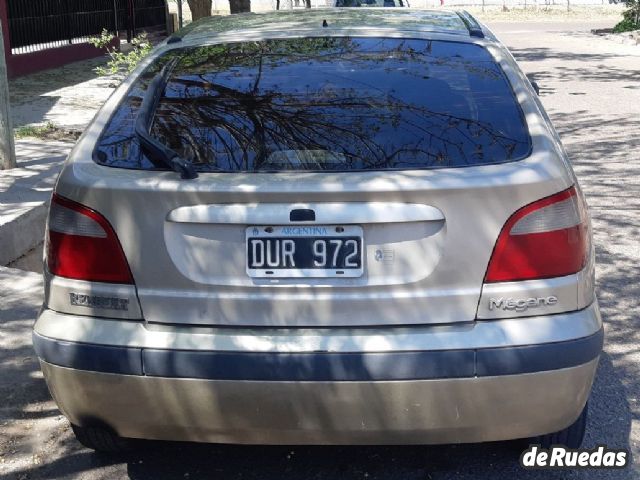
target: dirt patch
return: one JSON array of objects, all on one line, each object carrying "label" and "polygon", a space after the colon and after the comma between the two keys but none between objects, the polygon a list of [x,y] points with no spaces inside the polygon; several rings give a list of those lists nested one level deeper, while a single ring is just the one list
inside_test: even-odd
[{"label": "dirt patch", "polygon": [[49,122],[43,125],[28,125],[22,126],[14,130],[14,135],[16,139],[30,138],[34,138],[42,140],[67,141],[76,142],[80,136],[82,132],[76,129],[71,129],[58,126],[51,122]]}]

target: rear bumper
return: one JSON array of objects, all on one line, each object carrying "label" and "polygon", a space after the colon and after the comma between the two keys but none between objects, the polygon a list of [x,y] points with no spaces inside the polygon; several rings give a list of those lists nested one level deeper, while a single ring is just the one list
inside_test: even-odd
[{"label": "rear bumper", "polygon": [[[93,329],[73,327],[68,315],[43,313],[34,330],[34,342],[49,388],[64,414],[75,424],[106,423],[125,437],[216,442],[286,444],[407,443],[473,442],[525,437],[560,430],[576,420],[588,397],[604,338],[596,304],[583,311],[545,317],[544,322],[556,322],[556,330],[547,329],[548,341],[531,344],[513,341],[537,326],[535,318],[517,320],[517,328],[507,321],[490,322],[494,339],[478,326],[430,327],[411,336],[423,336],[423,348],[417,349],[415,344],[399,350],[395,331],[382,336],[378,330],[359,332],[359,351],[346,341],[327,351],[314,351],[310,338],[323,332],[283,332],[278,341],[265,342],[269,337],[260,330],[240,342],[237,332],[235,348],[207,349],[205,337],[216,332],[200,329],[190,331],[191,349],[182,343],[172,348],[130,334],[122,327],[119,337],[112,330],[128,322],[91,319]],[[53,339],[51,321],[67,322],[66,336]],[[111,340],[109,345],[96,343],[95,329]],[[307,336],[308,348],[303,348],[297,335]],[[155,332],[150,328],[148,336],[159,339]],[[442,344],[442,338],[458,338]],[[336,334],[326,331],[324,337]]]},{"label": "rear bumper", "polygon": [[595,359],[582,366],[531,374],[476,378],[400,381],[352,382],[271,382],[186,379],[108,374],[69,369],[42,362],[42,368],[52,393],[64,414],[75,424],[106,423],[123,437],[229,443],[270,444],[411,444],[478,442],[527,437],[564,428],[576,419],[587,400],[597,363]]}]

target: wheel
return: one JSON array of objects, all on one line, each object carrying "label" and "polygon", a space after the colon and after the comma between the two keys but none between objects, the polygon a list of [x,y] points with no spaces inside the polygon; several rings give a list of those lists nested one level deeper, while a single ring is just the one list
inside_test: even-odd
[{"label": "wheel", "polygon": [[588,412],[588,403],[587,403],[577,420],[572,424],[566,428],[557,432],[544,435],[531,439],[531,443],[536,443],[540,444],[542,448],[549,448],[553,445],[561,445],[572,449],[576,449],[580,447],[584,438],[586,428]]},{"label": "wheel", "polygon": [[120,437],[110,430],[106,428],[98,426],[89,426],[83,427],[71,424],[72,429],[77,440],[83,445],[98,452],[113,453],[118,453],[131,450],[132,446],[132,442],[128,439]]}]

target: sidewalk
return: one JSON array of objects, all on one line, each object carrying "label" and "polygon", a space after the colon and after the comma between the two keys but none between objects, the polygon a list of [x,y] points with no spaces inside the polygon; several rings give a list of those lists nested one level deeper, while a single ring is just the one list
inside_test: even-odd
[{"label": "sidewalk", "polygon": [[[3,370],[0,379],[0,478],[29,478],[43,468],[77,455],[81,447],[73,441],[69,426],[51,399],[31,345],[31,329],[42,302],[43,290],[42,275],[23,270],[41,269],[42,244],[49,200],[58,174],[73,143],[27,138],[16,141],[17,168],[0,172],[0,366]],[[11,81],[10,88],[14,127],[52,122],[61,129],[82,132],[100,107],[113,91],[110,80],[97,77],[93,70],[103,59],[75,63],[61,68],[42,72]],[[7,263],[20,268],[6,268]],[[91,455],[85,454],[90,463]]]},{"label": "sidewalk", "polygon": [[97,76],[93,69],[105,63],[104,57],[74,63],[12,80],[9,86],[12,115],[14,128],[31,124],[43,124],[51,122],[62,129],[83,131],[92,119],[96,112],[113,92],[115,85],[112,79]]},{"label": "sidewalk", "polygon": [[0,170],[0,265],[6,265],[19,258],[42,242],[49,199],[58,173],[66,156],[73,145],[66,142],[44,142],[34,139],[16,140],[16,149],[18,168],[7,170]]},{"label": "sidewalk", "polygon": [[[16,141],[17,168],[6,171],[0,170],[0,267],[10,264],[30,269],[29,264],[39,263],[40,248],[43,238],[47,209],[53,185],[63,162],[73,144],[68,142],[52,140],[45,141],[31,138]],[[98,77],[94,70],[96,66],[104,64],[106,58],[99,58],[74,63],[16,79],[10,82],[10,98],[14,129],[27,125],[43,125],[50,122],[67,132],[82,132],[88,125],[98,110],[114,90],[115,85],[112,79]],[[34,259],[21,260],[16,264],[11,264],[35,248],[39,250],[33,254]]]}]

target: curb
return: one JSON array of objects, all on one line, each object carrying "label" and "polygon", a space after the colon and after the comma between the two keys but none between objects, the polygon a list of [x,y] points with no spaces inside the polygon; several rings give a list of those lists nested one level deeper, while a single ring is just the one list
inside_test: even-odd
[{"label": "curb", "polygon": [[44,239],[45,225],[48,209],[48,202],[44,202],[34,206],[22,214],[17,216],[9,222],[0,225],[0,255],[0,265],[6,265],[18,259],[42,242]]},{"label": "curb", "polygon": [[58,174],[67,155],[73,144],[62,142],[45,142],[33,139],[16,140],[16,153],[18,157],[18,164],[16,168],[8,170],[0,170],[0,266],[5,266],[19,259],[43,242],[50,198]]}]

